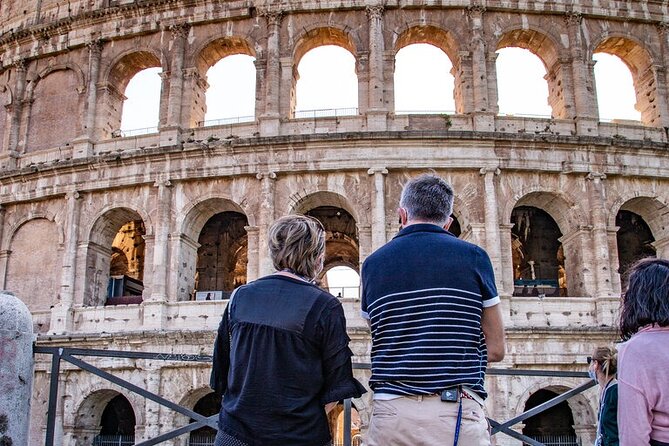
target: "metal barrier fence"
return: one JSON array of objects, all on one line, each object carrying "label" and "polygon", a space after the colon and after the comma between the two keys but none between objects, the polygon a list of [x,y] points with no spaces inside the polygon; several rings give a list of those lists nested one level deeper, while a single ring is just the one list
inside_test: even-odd
[{"label": "metal barrier fence", "polygon": [[299,110],[294,112],[294,118],[298,119],[305,118],[337,117],[344,116],[353,116],[358,114],[358,108],[352,107],[354,108],[340,108],[326,109],[304,110]]},{"label": "metal barrier fence", "polygon": [[133,446],[135,443],[135,439],[134,435],[98,435],[94,437],[93,446]]},{"label": "metal barrier fence", "polygon": [[[192,362],[211,362],[213,357],[206,355],[198,355],[107,350],[35,346],[34,353],[52,355],[47,419],[45,446],[53,446],[54,442],[56,406],[57,402],[61,361],[65,361],[77,367],[188,417],[196,421],[187,425],[162,434],[154,438],[136,444],[135,446],[153,446],[206,426],[216,429],[218,414],[207,417],[185,407],[181,406],[118,377],[83,360],[78,357],[97,357]],[[588,379],[585,383],[555,397],[507,421],[501,423],[489,418],[492,429],[492,435],[503,433],[521,441],[530,446],[553,446],[553,443],[545,443],[512,430],[511,427],[597,385],[594,380]],[[493,376],[567,377],[572,378],[589,378],[586,372],[572,372],[537,370],[505,369],[487,369],[486,374]],[[355,446],[351,434],[352,401],[348,398],[344,403],[344,419],[343,446]],[[353,363],[353,369],[370,369],[370,363]],[[572,442],[564,446],[574,446]]]}]

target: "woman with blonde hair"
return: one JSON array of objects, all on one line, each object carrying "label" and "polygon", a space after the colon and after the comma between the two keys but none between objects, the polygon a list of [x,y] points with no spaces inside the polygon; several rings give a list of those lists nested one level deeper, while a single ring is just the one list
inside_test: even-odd
[{"label": "woman with blonde hair", "polygon": [[618,385],[616,380],[617,366],[617,359],[615,351],[608,347],[597,347],[592,356],[587,358],[589,366],[588,371],[590,377],[597,381],[600,387],[600,404],[598,421],[597,436],[595,446],[619,446],[617,415],[618,399]]},{"label": "woman with blonde hair", "polygon": [[323,267],[325,248],[325,232],[317,220],[302,215],[291,215],[278,219],[269,230],[269,252],[277,272],[240,287],[234,292],[223,315],[215,343],[211,387],[223,395],[215,446],[324,446],[332,443],[325,411],[339,400],[360,396],[366,390],[352,375],[351,353],[344,314],[341,304],[336,298],[313,284]]}]

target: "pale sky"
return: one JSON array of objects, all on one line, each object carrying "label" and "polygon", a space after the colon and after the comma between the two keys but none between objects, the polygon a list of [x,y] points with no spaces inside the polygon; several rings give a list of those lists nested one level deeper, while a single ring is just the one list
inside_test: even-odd
[{"label": "pale sky", "polygon": [[[443,51],[429,44],[416,44],[405,47],[397,53],[394,79],[396,112],[453,112],[455,108],[453,95],[454,79],[450,72],[452,64]],[[299,77],[296,94],[296,111],[329,109],[355,109],[358,103],[358,90],[354,56],[344,49],[336,46],[324,46],[313,49],[304,55],[298,67]],[[551,116],[551,110],[547,103],[548,87],[544,78],[546,71],[540,59],[529,51],[518,48],[506,48],[498,51],[497,65],[498,101],[500,114],[539,116]],[[254,58],[246,55],[234,55],[222,59],[207,72],[207,80],[210,86],[206,96],[207,110],[205,121],[224,120],[228,122],[253,120],[255,101],[255,75]],[[613,119],[640,120],[640,113],[633,108],[636,101],[630,70],[618,57],[601,53],[594,55],[597,98],[601,119],[608,121]],[[154,129],[137,133],[156,131],[160,93],[160,68],[151,68],[138,73],[130,82],[126,90],[121,127],[128,135],[133,134],[132,129]],[[358,286],[359,278],[351,268],[336,268],[328,272],[328,283],[336,296],[336,287]]]}]

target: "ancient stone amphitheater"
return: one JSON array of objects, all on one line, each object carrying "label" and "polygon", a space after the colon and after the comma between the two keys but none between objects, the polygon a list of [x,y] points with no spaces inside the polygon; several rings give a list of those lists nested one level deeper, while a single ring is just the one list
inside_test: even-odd
[{"label": "ancient stone amphitheater", "polygon": [[[595,345],[613,342],[623,271],[640,255],[669,255],[668,159],[669,99],[666,71],[669,61],[669,7],[666,1],[560,0],[321,0],[317,1],[191,0],[2,0],[0,12],[0,281],[26,303],[33,314],[38,345],[209,355],[227,292],[272,270],[265,250],[268,225],[278,216],[305,212],[322,220],[328,231],[328,268],[343,265],[358,270],[362,260],[398,231],[395,209],[403,182],[431,169],[448,179],[457,191],[455,210],[459,237],[486,247],[495,266],[508,335],[507,357],[501,366],[584,372],[584,360]],[[107,434],[126,434],[138,442],[187,423],[187,418],[75,367],[62,366],[56,413],[57,445],[91,445]],[[321,45],[339,45],[355,56],[358,81],[358,111],[348,116],[299,117],[295,113],[297,66],[304,54]],[[453,63],[455,114],[396,114],[393,79],[396,52],[418,42],[442,49]],[[208,364],[122,359],[90,359],[95,365],[200,413],[211,411]],[[496,50],[517,46],[535,53],[545,65],[552,117],[541,119],[498,114]],[[256,58],[255,119],[237,124],[204,125],[207,68],[235,53]],[[632,74],[641,122],[599,120],[592,56],[599,51],[622,58]],[[544,378],[489,376],[488,414],[501,421],[583,382],[581,378]],[[163,69],[158,131],[128,138],[119,132],[125,88],[136,73],[155,66]],[[544,417],[513,428],[531,435],[562,435],[566,444],[592,444],[597,405],[595,392],[578,395]],[[50,357],[38,354],[32,408],[31,444],[44,444]],[[369,333],[358,315],[359,299],[343,296],[356,361],[368,362]],[[364,434],[369,419],[370,395],[353,402],[359,416],[355,426]],[[186,434],[172,444],[201,444]],[[499,434],[497,444],[520,444]],[[357,370],[363,382],[369,372]]]}]

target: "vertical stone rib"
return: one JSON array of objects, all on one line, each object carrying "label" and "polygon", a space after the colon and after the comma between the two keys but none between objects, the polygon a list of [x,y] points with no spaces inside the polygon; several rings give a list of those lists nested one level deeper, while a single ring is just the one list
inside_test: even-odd
[{"label": "vertical stone rib", "polygon": [[97,86],[99,74],[102,48],[102,43],[99,39],[91,42],[87,45],[89,50],[89,71],[87,105],[86,115],[85,119],[86,135],[89,139],[94,139],[95,135],[95,123],[97,104]]},{"label": "vertical stone rib", "polygon": [[15,90],[15,96],[12,102],[9,135],[9,150],[10,156],[14,156],[18,155],[18,144],[23,104],[26,86],[26,65],[25,60],[21,59],[14,64],[16,73]]},{"label": "vertical stone rib", "polygon": [[599,173],[591,173],[586,176],[588,192],[588,198],[590,209],[590,216],[592,224],[592,237],[594,252],[593,258],[595,267],[595,289],[596,297],[611,297],[613,294],[611,282],[611,265],[608,246],[608,233],[603,181],[607,176]]},{"label": "vertical stone rib", "polygon": [[368,67],[369,71],[368,86],[368,110],[373,111],[380,111],[385,109],[383,100],[384,86],[383,57],[384,50],[383,31],[383,20],[384,6],[368,6],[366,9],[369,20],[369,63]]},{"label": "vertical stone rib", "polygon": [[181,126],[181,114],[184,79],[184,74],[183,70],[184,64],[184,54],[186,39],[191,28],[186,23],[169,27],[173,37],[173,43],[171,65],[170,69],[171,73],[167,122],[167,126],[174,127]]},{"label": "vertical stone rib", "polygon": [[267,44],[267,64],[265,84],[265,117],[279,117],[280,113],[279,103],[280,99],[281,74],[280,47],[280,36],[281,22],[283,13],[280,11],[262,11],[261,15],[265,17],[267,24],[268,33]]},{"label": "vertical stone rib", "polygon": [[157,212],[158,218],[155,233],[155,239],[153,255],[152,286],[150,300],[155,301],[167,301],[167,280],[169,264],[168,260],[169,246],[169,230],[171,210],[171,184],[169,180],[165,180],[154,183],[158,187],[157,200]]},{"label": "vertical stone rib", "polygon": [[384,176],[388,174],[388,170],[384,168],[372,168],[368,170],[368,174],[373,176],[374,184],[372,206],[372,219],[371,228],[372,232],[371,236],[372,240],[372,252],[384,245],[386,242],[386,224],[385,201],[385,180]]},{"label": "vertical stone rib", "polygon": [[261,201],[259,213],[259,226],[258,224],[259,234],[258,241],[259,261],[258,272],[260,276],[264,276],[273,272],[274,268],[271,260],[269,256],[268,245],[268,234],[269,228],[274,219],[275,195],[275,186],[276,174],[273,172],[258,173],[256,177],[261,181]]},{"label": "vertical stone rib", "polygon": [[501,249],[499,235],[499,219],[498,214],[496,189],[493,176],[501,174],[499,169],[491,169],[481,168],[480,173],[484,180],[484,192],[485,196],[484,203],[485,227],[485,232],[486,250],[491,260],[497,281],[503,283],[506,279],[501,273]]}]

